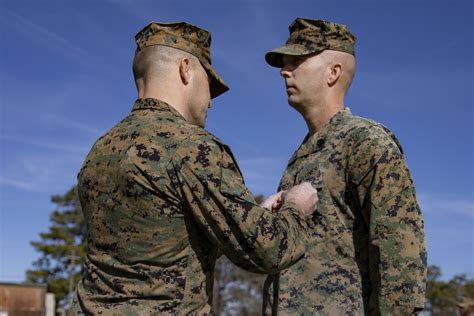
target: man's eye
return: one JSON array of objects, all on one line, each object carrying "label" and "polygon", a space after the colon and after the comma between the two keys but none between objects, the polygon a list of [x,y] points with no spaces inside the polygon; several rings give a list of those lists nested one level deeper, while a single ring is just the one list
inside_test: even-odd
[{"label": "man's eye", "polygon": [[294,62],[293,60],[294,64],[299,64],[303,62],[304,60],[304,58],[300,57],[295,57]]}]

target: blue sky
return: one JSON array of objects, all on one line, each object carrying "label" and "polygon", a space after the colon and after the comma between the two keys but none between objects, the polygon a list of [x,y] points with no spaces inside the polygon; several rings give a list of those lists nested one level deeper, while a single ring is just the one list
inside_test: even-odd
[{"label": "blue sky", "polygon": [[425,219],[430,264],[440,265],[446,279],[460,273],[467,273],[474,278],[474,191],[473,66],[473,5],[471,1],[161,1],[68,1],[0,1],[0,182],[0,281],[23,281],[26,271],[39,254],[28,244],[49,228],[49,215],[55,206],[50,203],[50,195],[64,193],[75,184],[77,172],[94,141],[129,112],[136,96],[131,70],[135,33],[150,21],[187,21],[212,31],[213,65],[232,89],[215,100],[208,116],[207,128],[231,146],[243,171],[247,183],[253,192],[268,195],[275,190],[287,161],[306,133],[306,125],[300,116],[287,105],[283,82],[276,69],[265,64],[263,55],[269,50],[282,44],[287,38],[288,26],[295,17],[320,18],[346,24],[357,37],[357,74],[345,103],[354,114],[380,121],[394,131],[403,145]]}]

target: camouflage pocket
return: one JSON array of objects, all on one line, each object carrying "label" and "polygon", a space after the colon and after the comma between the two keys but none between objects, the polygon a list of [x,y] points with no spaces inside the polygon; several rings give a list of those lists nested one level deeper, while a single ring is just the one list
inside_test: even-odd
[{"label": "camouflage pocket", "polygon": [[222,167],[221,170],[220,188],[219,189],[221,193],[231,198],[238,198],[246,201],[253,200],[252,195],[245,185],[244,186],[243,180],[240,174],[236,169],[232,168],[228,168]]},{"label": "camouflage pocket", "polygon": [[302,168],[295,174],[294,184],[299,184],[303,182],[309,182],[317,191],[318,197],[318,201],[316,204],[316,210],[313,214],[312,221],[312,235],[319,236],[326,235],[328,230],[327,221],[326,211],[325,196],[322,192],[324,187],[323,178],[322,174],[319,168],[317,163],[313,163],[309,164],[304,164]]},{"label": "camouflage pocket", "polygon": [[310,182],[315,189],[319,191],[319,190],[323,188],[323,179],[322,174],[319,168],[318,167],[313,165],[313,168],[304,168],[301,170],[296,174],[295,183],[299,184],[306,181],[306,182]]},{"label": "camouflage pocket", "polygon": [[232,169],[224,168],[225,167],[221,168],[221,176],[220,189],[221,193],[240,196],[242,193],[242,187],[240,175],[233,170]]}]

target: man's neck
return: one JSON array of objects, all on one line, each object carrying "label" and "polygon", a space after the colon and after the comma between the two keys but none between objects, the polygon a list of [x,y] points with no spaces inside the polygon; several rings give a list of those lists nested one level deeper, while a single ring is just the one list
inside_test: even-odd
[{"label": "man's neck", "polygon": [[[179,113],[188,121],[189,117],[189,110],[185,105],[182,97],[175,93],[173,94],[167,93],[167,91],[159,91],[156,89],[146,89],[146,87],[143,89],[138,89],[138,98],[142,99],[147,98],[152,98],[157,99],[166,103],[173,108]],[[168,90],[171,91],[173,90]]]},{"label": "man's neck", "polygon": [[309,107],[305,113],[301,113],[308,127],[309,132],[310,136],[314,134],[320,130],[335,114],[344,108],[343,103],[336,105],[337,104],[329,105],[317,106]]}]

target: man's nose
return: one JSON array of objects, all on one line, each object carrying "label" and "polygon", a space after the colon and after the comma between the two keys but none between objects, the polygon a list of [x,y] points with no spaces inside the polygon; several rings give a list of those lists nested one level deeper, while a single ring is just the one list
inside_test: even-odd
[{"label": "man's nose", "polygon": [[280,75],[284,78],[289,78],[291,74],[291,70],[290,72],[289,66],[285,65],[281,68],[280,73]]}]

